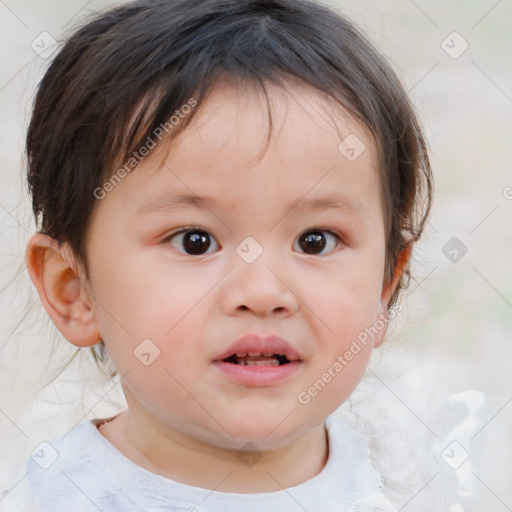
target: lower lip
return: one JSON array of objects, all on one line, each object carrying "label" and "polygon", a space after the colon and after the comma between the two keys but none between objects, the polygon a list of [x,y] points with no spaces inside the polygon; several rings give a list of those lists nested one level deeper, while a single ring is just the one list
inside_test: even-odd
[{"label": "lower lip", "polygon": [[279,384],[289,378],[297,372],[301,363],[297,361],[278,366],[244,366],[222,361],[214,361],[213,364],[229,379],[240,384],[252,387],[267,387]]}]

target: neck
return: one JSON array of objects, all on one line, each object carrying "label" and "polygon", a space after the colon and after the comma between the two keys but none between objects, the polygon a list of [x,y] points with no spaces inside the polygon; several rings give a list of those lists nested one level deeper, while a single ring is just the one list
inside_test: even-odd
[{"label": "neck", "polygon": [[298,485],[312,478],[322,470],[326,463],[328,455],[328,447],[326,430],[324,424],[320,424],[289,444],[277,449],[262,451],[243,451],[214,446],[188,436],[159,422],[128,410],[100,428],[100,432],[106,437],[127,457],[140,466],[152,472],[184,484],[223,492],[240,493],[260,493],[277,491]]}]

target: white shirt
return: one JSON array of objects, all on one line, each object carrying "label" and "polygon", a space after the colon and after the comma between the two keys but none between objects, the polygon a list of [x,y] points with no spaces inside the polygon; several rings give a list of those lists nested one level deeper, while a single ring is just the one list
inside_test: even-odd
[{"label": "white shirt", "polygon": [[334,414],[325,419],[330,450],[327,463],[319,474],[299,485],[274,492],[249,494],[219,492],[180,483],[151,472],[139,466],[126,457],[99,432],[96,425],[102,420],[93,420],[77,425],[67,434],[44,445],[26,461],[27,474],[11,497],[7,496],[0,505],[10,503],[16,512],[130,512],[134,511],[157,512],[169,511],[194,512],[260,512],[264,510],[273,510],[281,512],[333,512],[394,511],[382,493],[380,477],[370,462],[368,449],[362,437],[350,429]]}]

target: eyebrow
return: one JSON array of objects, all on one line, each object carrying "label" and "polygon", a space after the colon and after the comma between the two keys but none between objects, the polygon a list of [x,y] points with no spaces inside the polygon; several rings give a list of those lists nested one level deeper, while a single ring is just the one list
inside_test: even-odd
[{"label": "eyebrow", "polygon": [[[286,216],[291,210],[296,209],[301,211],[324,210],[335,209],[354,216],[367,216],[367,211],[363,204],[347,196],[335,193],[331,193],[321,197],[311,198],[299,198],[287,205],[284,210]],[[145,202],[136,212],[142,214],[154,212],[169,212],[194,207],[201,210],[219,210],[219,204],[217,200],[211,197],[198,195],[190,193],[178,194],[180,195],[153,198]]]}]

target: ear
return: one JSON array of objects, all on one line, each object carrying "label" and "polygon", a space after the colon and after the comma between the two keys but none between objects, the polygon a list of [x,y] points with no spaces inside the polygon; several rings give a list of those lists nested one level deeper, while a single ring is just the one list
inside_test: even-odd
[{"label": "ear", "polygon": [[380,300],[380,307],[379,318],[385,324],[383,329],[380,329],[374,340],[374,346],[378,346],[383,340],[387,330],[387,322],[388,324],[387,313],[388,305],[391,297],[396,289],[401,278],[409,263],[412,250],[412,245],[408,245],[397,255],[396,263],[391,281],[383,287],[383,288]]},{"label": "ear", "polygon": [[81,347],[91,346],[101,340],[94,312],[91,294],[85,288],[86,283],[82,273],[79,269],[72,251],[67,244],[59,245],[55,239],[40,233],[35,233],[28,242],[26,250],[26,265],[31,279],[48,314],[63,336],[74,345]]}]

